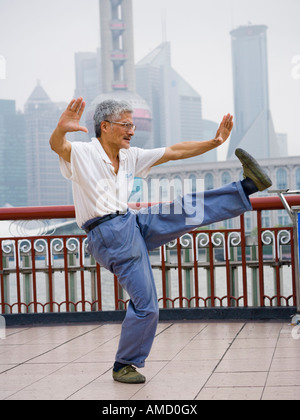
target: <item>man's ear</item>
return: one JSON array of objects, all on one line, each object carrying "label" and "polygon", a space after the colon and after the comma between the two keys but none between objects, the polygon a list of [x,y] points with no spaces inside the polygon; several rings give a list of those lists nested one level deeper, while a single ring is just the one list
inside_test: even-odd
[{"label": "man's ear", "polygon": [[109,128],[110,123],[106,121],[102,121],[100,125],[101,131],[106,132],[108,131],[108,126]]}]

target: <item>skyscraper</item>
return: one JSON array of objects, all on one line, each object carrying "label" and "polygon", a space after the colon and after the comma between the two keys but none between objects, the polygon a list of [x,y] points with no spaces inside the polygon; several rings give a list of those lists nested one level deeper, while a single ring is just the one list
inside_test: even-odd
[{"label": "skyscraper", "polygon": [[67,104],[55,104],[49,97],[39,82],[38,82],[32,93],[25,104],[26,143],[27,149],[27,170],[28,204],[30,206],[59,205],[71,204],[70,186],[68,182],[61,176],[59,168],[59,161],[49,146],[49,140],[51,135],[57,124],[58,119],[65,108]]},{"label": "skyscraper", "polygon": [[153,143],[152,128],[152,118],[150,108],[144,99],[136,93],[134,58],[133,23],[132,0],[99,0],[100,12],[101,46],[102,88],[102,92],[96,96],[86,113],[86,125],[90,133],[94,131],[93,122],[93,118],[95,106],[104,100],[113,98],[119,100],[124,100],[130,103],[133,108],[133,120],[137,128],[134,138],[134,145],[138,147],[152,147]]},{"label": "skyscraper", "polygon": [[228,152],[228,159],[233,159],[235,148],[240,147],[245,149],[250,153],[254,154],[258,158],[266,158],[279,157],[279,147],[273,124],[269,103],[268,61],[267,52],[267,26],[263,25],[250,25],[248,26],[241,26],[231,32],[232,42],[233,81],[234,91],[235,119],[235,127],[231,137]]},{"label": "skyscraper", "polygon": [[0,206],[10,205],[13,206],[26,206],[27,204],[26,161],[26,144],[24,140],[24,115],[16,112],[16,105],[14,100],[0,100]]},{"label": "skyscraper", "polygon": [[[137,91],[149,104],[152,110],[153,120],[154,147],[170,146],[181,141],[197,141],[208,140],[211,133],[204,125],[202,117],[202,99],[198,92],[190,86],[188,82],[181,77],[171,66],[171,46],[169,42],[163,42],[136,64],[136,75]],[[217,152],[214,150],[206,154],[190,160],[190,163],[194,161],[217,161]]]},{"label": "skyscraper", "polygon": [[102,66],[103,88],[103,93],[107,93],[118,90],[127,90],[131,92],[135,92],[134,57],[133,23],[132,0],[100,0],[100,18],[101,40]]}]

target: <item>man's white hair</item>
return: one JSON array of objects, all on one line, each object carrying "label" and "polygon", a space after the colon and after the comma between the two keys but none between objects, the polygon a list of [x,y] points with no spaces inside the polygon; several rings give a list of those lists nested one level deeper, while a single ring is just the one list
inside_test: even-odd
[{"label": "man's white hair", "polygon": [[105,120],[114,121],[118,120],[123,113],[128,112],[133,113],[133,108],[128,102],[124,101],[120,101],[112,99],[104,101],[97,105],[94,115],[94,122],[95,134],[97,138],[101,137],[101,128],[100,126],[101,122]]}]

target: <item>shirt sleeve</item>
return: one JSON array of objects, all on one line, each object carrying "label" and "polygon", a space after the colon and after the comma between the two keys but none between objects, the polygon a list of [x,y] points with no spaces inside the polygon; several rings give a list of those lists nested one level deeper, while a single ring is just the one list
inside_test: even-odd
[{"label": "shirt sleeve", "polygon": [[136,161],[135,176],[137,177],[146,178],[150,172],[150,171],[152,167],[156,162],[162,158],[165,152],[166,148],[162,148],[150,149],[149,150],[145,149],[136,148],[137,152]]},{"label": "shirt sleeve", "polygon": [[80,142],[73,142],[71,152],[71,161],[70,163],[66,161],[61,157],[59,157],[59,160],[61,173],[66,179],[71,180],[75,182],[78,180],[78,173],[77,168],[80,168],[86,161],[85,157],[86,153],[86,143]]}]

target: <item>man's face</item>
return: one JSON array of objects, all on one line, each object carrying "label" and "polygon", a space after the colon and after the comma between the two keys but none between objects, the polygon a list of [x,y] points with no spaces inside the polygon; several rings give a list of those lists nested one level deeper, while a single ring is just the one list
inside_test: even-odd
[{"label": "man's face", "polygon": [[[122,113],[120,119],[114,121],[110,124],[109,131],[109,143],[115,146],[120,149],[129,149],[131,140],[135,133],[133,124],[132,113],[128,112]],[[127,127],[121,124],[131,124],[131,127]]]}]

